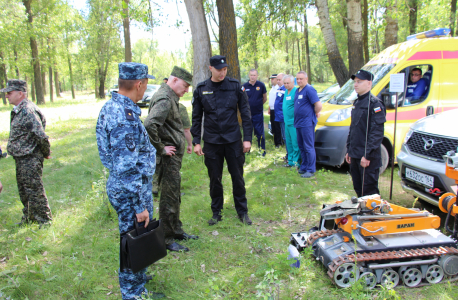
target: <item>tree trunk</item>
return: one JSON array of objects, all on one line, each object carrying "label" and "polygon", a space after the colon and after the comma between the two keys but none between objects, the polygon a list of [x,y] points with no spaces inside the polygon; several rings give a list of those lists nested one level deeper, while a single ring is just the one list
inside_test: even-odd
[{"label": "tree trunk", "polygon": [[306,68],[307,68],[308,79],[308,83],[311,84],[312,84],[312,78],[310,60],[310,53],[309,42],[308,23],[306,13],[305,11],[304,16],[304,34],[306,50],[306,56],[307,64]]},{"label": "tree trunk", "polygon": [[132,62],[131,39],[130,41],[130,21],[129,16],[128,5],[130,0],[122,0],[123,14],[123,25],[124,31],[125,51],[125,62]]},{"label": "tree trunk", "polygon": [[226,57],[227,62],[229,66],[228,69],[227,76],[234,78],[241,81],[240,73],[240,69],[238,56],[237,37],[237,31],[235,19],[234,6],[232,0],[216,0],[216,4],[218,9],[219,23],[219,38],[220,54]]},{"label": "tree trunk", "polygon": [[335,35],[330,21],[329,14],[328,4],[327,0],[316,0],[316,5],[317,7],[320,25],[324,38],[327,50],[329,61],[334,74],[340,86],[342,86],[349,80],[348,70],[342,58],[336,42]]},{"label": "tree trunk", "polygon": [[292,49],[291,60],[292,70],[292,74],[297,74],[293,71],[295,71],[294,68],[294,60],[295,62],[294,55],[295,46],[294,43],[294,39],[291,44],[292,44]]},{"label": "tree trunk", "polygon": [[45,69],[47,68],[43,65],[41,65],[41,76],[43,88],[43,93],[45,97],[47,95],[46,84],[46,74]]},{"label": "tree trunk", "polygon": [[[301,57],[300,45],[299,38],[296,38],[297,46],[298,55],[297,53],[298,61],[298,68],[300,72],[302,70]],[[295,22],[295,32],[299,32],[297,30],[297,22]]]},{"label": "tree trunk", "polygon": [[50,101],[53,102],[53,73],[52,68],[53,67],[49,66],[49,85],[50,97]]},{"label": "tree trunk", "polygon": [[[417,9],[418,7],[417,0],[409,0],[409,19],[410,35],[414,34],[416,33],[417,21]],[[455,4],[456,4],[456,0],[455,0]]]},{"label": "tree trunk", "polygon": [[13,47],[13,51],[15,62],[15,66],[16,78],[19,79],[20,79],[20,75],[18,67],[18,52],[17,54],[16,46]]},{"label": "tree trunk", "polygon": [[[450,27],[451,33],[450,31],[452,38],[455,34],[454,30],[455,32],[456,18],[456,8],[457,0],[451,0],[450,20]],[[458,30],[458,27],[457,28]]]},{"label": "tree trunk", "polygon": [[98,70],[96,67],[95,72],[94,83],[95,99],[98,99]]},{"label": "tree trunk", "polygon": [[285,41],[286,53],[286,61],[287,67],[286,74],[290,75],[289,74],[291,73],[289,61],[289,45],[287,37]]},{"label": "tree trunk", "polygon": [[105,77],[103,73],[103,70],[99,70],[99,74],[98,97],[100,99],[104,99],[105,97],[104,91]]},{"label": "tree trunk", "polygon": [[32,98],[32,102],[35,102],[36,100],[35,86],[35,82],[34,77],[31,82],[31,90]]},{"label": "tree trunk", "polygon": [[364,54],[365,58],[364,60],[366,64],[368,62],[370,58],[369,53],[369,48],[368,41],[369,37],[368,32],[369,23],[368,18],[368,0],[363,0],[363,12],[362,16],[363,22],[363,40]]},{"label": "tree trunk", "polygon": [[67,53],[68,64],[69,68],[70,82],[72,95],[72,99],[75,99],[75,93],[73,81],[72,66],[71,60],[70,53]]},{"label": "tree trunk", "polygon": [[38,46],[35,38],[33,32],[33,17],[31,7],[31,2],[34,0],[22,0],[24,5],[26,9],[26,12],[28,16],[28,29],[30,36],[30,42],[32,58],[32,62],[34,73],[35,90],[36,92],[37,104],[44,104],[45,102],[42,83],[41,78],[40,64],[39,59]]},{"label": "tree trunk", "polygon": [[211,47],[205,12],[202,0],[184,0],[191,28],[193,49],[193,90],[197,85],[197,84],[209,78],[211,74],[208,67],[210,62],[211,52]]},{"label": "tree trunk", "polygon": [[[5,88],[7,80],[6,67],[4,63],[3,51],[0,51],[0,89],[1,89]],[[7,106],[7,102],[6,98],[5,93],[1,93],[2,95],[3,104]]]},{"label": "tree trunk", "polygon": [[363,40],[362,35],[362,22],[361,5],[360,0],[347,0],[347,10],[348,24],[347,28],[348,36],[348,48],[349,70],[349,74],[355,74],[364,64]]},{"label": "tree trunk", "polygon": [[59,84],[59,79],[58,72],[56,66],[54,68],[54,82],[56,98],[58,98],[63,97],[60,95]]},{"label": "tree trunk", "polygon": [[392,45],[397,44],[398,40],[397,42],[398,36],[397,37],[398,30],[398,19],[392,16],[396,13],[397,8],[395,4],[393,2],[393,5],[387,6],[385,14],[386,14],[385,41],[385,48],[387,48]]}]

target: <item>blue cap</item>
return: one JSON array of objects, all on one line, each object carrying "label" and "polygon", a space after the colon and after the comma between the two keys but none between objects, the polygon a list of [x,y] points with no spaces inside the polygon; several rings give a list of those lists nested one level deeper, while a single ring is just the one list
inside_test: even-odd
[{"label": "blue cap", "polygon": [[119,79],[126,80],[137,80],[147,78],[151,79],[155,79],[156,78],[152,75],[148,75],[148,66],[144,64],[131,62],[124,62],[118,64],[119,70]]}]

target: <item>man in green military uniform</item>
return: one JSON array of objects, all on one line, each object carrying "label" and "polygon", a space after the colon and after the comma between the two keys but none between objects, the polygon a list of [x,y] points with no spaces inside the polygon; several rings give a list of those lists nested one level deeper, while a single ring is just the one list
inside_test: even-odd
[{"label": "man in green military uniform", "polygon": [[161,193],[159,207],[159,217],[163,221],[165,240],[168,249],[172,251],[189,251],[188,248],[175,242],[175,240],[197,239],[198,237],[194,235],[190,235],[184,232],[180,218],[181,191],[180,193],[181,177],[180,170],[184,153],[186,148],[185,141],[185,135],[181,118],[179,106],[179,98],[189,91],[189,87],[192,83],[192,75],[187,71],[181,68],[175,66],[169,78],[167,83],[163,83],[160,88],[154,95],[151,101],[150,106],[149,113],[145,120],[145,127],[149,135],[151,141],[157,152],[157,159],[161,163],[160,174],[158,174]]},{"label": "man in green military uniform", "polygon": [[42,176],[44,158],[49,159],[51,152],[48,137],[45,133],[46,119],[38,107],[33,103],[27,99],[27,84],[24,80],[13,79],[8,81],[6,88],[0,90],[0,92],[5,92],[10,104],[14,105],[10,121],[10,135],[8,140],[7,151],[15,160],[16,168],[16,176],[20,200],[24,206],[22,219],[18,226],[28,222],[38,222],[40,226],[49,224],[52,219],[51,212],[43,185]]},{"label": "man in green military uniform", "polygon": [[[179,110],[184,131],[185,136],[187,143],[187,153],[190,154],[192,153],[192,137],[190,132],[191,124],[187,110],[185,106],[181,103],[179,103]],[[152,190],[153,195],[158,195],[161,178],[159,177],[161,173],[161,169],[162,165],[159,156],[156,161],[156,171],[154,175],[153,176],[153,192]],[[152,105],[150,101],[149,111],[150,113]]]}]

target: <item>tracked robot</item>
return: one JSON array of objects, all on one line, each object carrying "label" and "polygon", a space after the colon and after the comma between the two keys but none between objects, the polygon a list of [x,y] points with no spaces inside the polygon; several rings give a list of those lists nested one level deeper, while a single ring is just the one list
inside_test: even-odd
[{"label": "tracked robot", "polygon": [[[319,227],[315,227],[306,232],[291,233],[291,244],[300,251],[311,247],[312,255],[327,268],[327,273],[337,286],[343,288],[348,287],[360,279],[368,290],[380,285],[391,288],[403,284],[408,287],[414,287],[448,281],[458,280],[458,207],[456,194],[447,193],[440,198],[439,208],[447,214],[445,228],[452,235],[446,236],[438,230],[440,226],[440,218],[426,211],[411,209],[388,203],[378,195],[371,195],[344,201],[338,201],[334,204],[325,206],[320,212],[321,219]],[[446,175],[451,178],[458,184],[458,155],[451,151],[444,157],[446,161]],[[448,225],[453,217],[453,226]]]}]

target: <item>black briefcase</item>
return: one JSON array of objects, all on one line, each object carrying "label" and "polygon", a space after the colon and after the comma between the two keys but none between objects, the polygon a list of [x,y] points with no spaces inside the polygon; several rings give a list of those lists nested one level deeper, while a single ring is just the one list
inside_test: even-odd
[{"label": "black briefcase", "polygon": [[138,225],[136,218],[134,218],[135,229],[121,234],[120,239],[120,270],[131,270],[134,274],[154,263],[167,255],[167,253],[162,224],[162,221],[154,219],[148,223],[147,228]]}]

